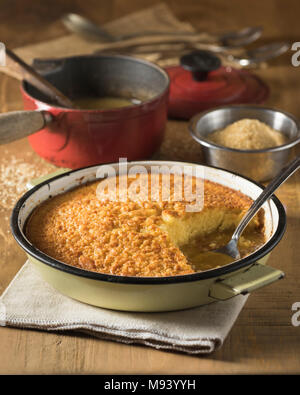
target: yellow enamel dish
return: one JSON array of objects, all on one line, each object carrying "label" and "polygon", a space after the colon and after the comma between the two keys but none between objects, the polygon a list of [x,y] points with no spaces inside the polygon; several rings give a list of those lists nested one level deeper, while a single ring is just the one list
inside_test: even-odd
[{"label": "yellow enamel dish", "polygon": [[[36,267],[44,279],[61,293],[82,302],[101,307],[118,310],[151,312],[158,311],[169,311],[189,308],[210,303],[219,300],[225,300],[240,294],[248,293],[273,282],[283,277],[283,272],[265,265],[270,252],[279,242],[285,231],[286,219],[284,208],[278,199],[274,197],[263,206],[265,214],[265,232],[266,242],[258,250],[242,259],[215,269],[208,270],[191,274],[161,277],[140,277],[111,275],[84,270],[53,259],[36,248],[25,236],[24,229],[26,222],[34,208],[47,199],[84,183],[96,180],[100,166],[94,166],[67,172],[61,171],[50,178],[42,180],[20,199],[13,210],[11,222],[12,231],[16,240],[25,251],[29,259]],[[142,165],[149,169],[153,166],[166,166],[171,168],[175,165],[182,169],[187,166],[195,168],[202,172],[204,178],[239,191],[254,200],[260,193],[263,187],[243,177],[221,169],[189,163],[165,161],[129,162],[128,169],[134,166]],[[118,163],[110,164],[118,173]]]}]

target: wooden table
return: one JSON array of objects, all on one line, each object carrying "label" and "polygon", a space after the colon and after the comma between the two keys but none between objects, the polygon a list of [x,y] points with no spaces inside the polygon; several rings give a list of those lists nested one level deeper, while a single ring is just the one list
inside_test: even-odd
[{"label": "wooden table", "polygon": [[[251,295],[223,347],[212,355],[200,357],[160,351],[140,346],[130,346],[70,333],[47,333],[39,331],[8,328],[0,328],[0,373],[48,373],[111,373],[180,374],[225,373],[300,373],[300,328],[291,325],[291,307],[294,302],[300,302],[300,267],[299,263],[300,247],[300,173],[298,172],[279,190],[277,194],[287,209],[288,225],[285,236],[271,256],[269,264],[286,272],[286,278]],[[1,2],[0,27],[0,38],[11,48],[61,36],[67,33],[58,19],[63,13],[72,11],[84,13],[100,23],[104,23],[136,10],[151,6],[156,2],[148,0],[111,0],[61,1],[47,0],[40,2],[19,0],[14,2],[14,8],[9,0]],[[167,2],[179,19],[189,21],[197,28],[209,31],[238,29],[245,26],[260,25],[264,27],[264,37],[260,42],[267,42],[273,39],[288,39],[292,42],[300,40],[300,26],[299,22],[300,4],[297,0],[289,1],[288,8],[285,0],[245,1],[234,0],[228,1],[171,0]],[[292,67],[291,52],[275,61],[266,69],[256,71],[271,86],[271,96],[266,104],[288,111],[300,118],[299,94],[300,88],[300,68]],[[16,244],[9,232],[10,203],[0,206],[0,241],[0,292],[1,294],[25,261],[25,255]],[[200,149],[188,136],[185,122],[169,121],[165,140],[159,154],[161,158],[202,161]],[[15,143],[0,147],[0,166],[5,167],[12,161],[17,165],[23,161],[39,168],[41,173],[50,171],[53,167],[37,157],[25,139]],[[23,108],[17,82],[9,77],[0,75],[0,108],[2,112]],[[24,184],[25,180],[20,178],[19,183]],[[2,190],[9,187],[1,184]]]}]

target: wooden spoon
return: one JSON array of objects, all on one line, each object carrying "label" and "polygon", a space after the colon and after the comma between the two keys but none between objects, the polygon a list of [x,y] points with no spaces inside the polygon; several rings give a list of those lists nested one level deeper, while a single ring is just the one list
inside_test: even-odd
[{"label": "wooden spoon", "polygon": [[75,108],[71,100],[49,82],[45,79],[30,66],[17,56],[14,52],[7,48],[6,49],[6,54],[7,66],[11,69],[12,73],[10,73],[12,76],[20,80],[26,80],[34,86],[40,91],[44,93],[50,100],[60,106],[70,108]]}]

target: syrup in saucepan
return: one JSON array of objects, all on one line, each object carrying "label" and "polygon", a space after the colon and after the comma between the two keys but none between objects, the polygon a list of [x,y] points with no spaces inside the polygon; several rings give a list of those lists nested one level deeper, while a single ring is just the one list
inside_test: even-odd
[{"label": "syrup in saucepan", "polygon": [[130,98],[110,96],[102,96],[104,97],[96,96],[84,96],[86,97],[81,97],[73,100],[74,105],[79,109],[88,110],[107,110],[111,109],[124,107],[136,105],[141,103],[141,100],[134,98]]}]

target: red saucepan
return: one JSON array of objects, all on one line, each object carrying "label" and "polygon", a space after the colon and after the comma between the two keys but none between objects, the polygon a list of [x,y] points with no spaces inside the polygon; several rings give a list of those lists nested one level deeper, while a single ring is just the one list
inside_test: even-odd
[{"label": "red saucepan", "polygon": [[34,65],[44,69],[43,76],[66,96],[72,100],[86,95],[129,97],[138,98],[140,102],[125,107],[105,110],[86,110],[65,108],[49,103],[49,99],[28,82],[23,81],[21,88],[25,111],[14,112],[0,115],[0,143],[6,143],[27,136],[33,149],[42,157],[56,165],[75,169],[81,167],[96,164],[116,161],[121,157],[125,157],[129,160],[135,160],[150,157],[159,146],[162,140],[167,118],[167,108],[169,85],[169,79],[167,73],[157,66],[148,62],[125,56],[79,56],[54,60],[39,60]]}]

